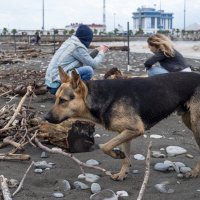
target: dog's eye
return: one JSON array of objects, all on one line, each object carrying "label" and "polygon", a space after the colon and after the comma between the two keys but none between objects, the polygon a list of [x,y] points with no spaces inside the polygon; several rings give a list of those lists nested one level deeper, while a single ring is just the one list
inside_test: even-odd
[{"label": "dog's eye", "polygon": [[66,102],[68,100],[61,98],[60,99],[59,103],[61,104]]},{"label": "dog's eye", "polygon": [[74,94],[72,94],[69,96],[70,100],[73,100],[75,98]]}]

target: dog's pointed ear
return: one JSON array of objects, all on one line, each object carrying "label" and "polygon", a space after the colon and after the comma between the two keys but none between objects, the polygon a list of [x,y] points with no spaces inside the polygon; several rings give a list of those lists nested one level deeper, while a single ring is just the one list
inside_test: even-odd
[{"label": "dog's pointed ear", "polygon": [[71,76],[72,74],[72,82],[71,80],[72,86],[74,89],[77,88],[80,82],[80,77],[76,70],[73,70]]},{"label": "dog's pointed ear", "polygon": [[65,83],[69,81],[70,80],[70,76],[65,72],[61,66],[58,66],[59,74],[60,78],[62,83]]}]

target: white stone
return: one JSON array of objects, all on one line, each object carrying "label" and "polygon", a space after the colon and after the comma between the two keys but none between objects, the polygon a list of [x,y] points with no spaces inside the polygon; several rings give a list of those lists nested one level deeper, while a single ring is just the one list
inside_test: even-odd
[{"label": "white stone", "polygon": [[64,197],[63,193],[59,192],[54,192],[53,195],[54,197],[59,198],[60,198]]},{"label": "white stone", "polygon": [[101,137],[100,134],[95,134],[94,137],[97,138]]},{"label": "white stone", "polygon": [[72,184],[74,185],[76,189],[80,189],[84,190],[89,188],[89,186],[84,183],[83,183],[79,181],[76,181]]},{"label": "white stone", "polygon": [[127,192],[123,190],[121,191],[117,191],[116,193],[118,197],[125,197],[129,196]]},{"label": "white stone", "polygon": [[143,155],[139,154],[135,154],[134,157],[136,160],[145,160],[145,157]]},{"label": "white stone", "polygon": [[90,196],[90,200],[98,200],[96,199],[103,200],[118,200],[118,196],[111,190],[110,189],[106,189],[104,190],[103,190],[98,193],[94,194]]},{"label": "white stone", "polygon": [[174,189],[170,189],[167,185],[169,184],[167,182],[165,183],[156,184],[155,187],[159,192],[164,193],[173,193],[174,191]]},{"label": "white stone", "polygon": [[99,165],[99,162],[93,159],[89,159],[91,160],[87,160],[86,163],[86,164],[94,166],[97,165]]},{"label": "white stone", "polygon": [[97,183],[92,183],[91,187],[91,191],[93,194],[97,193],[101,191],[101,186]]},{"label": "white stone", "polygon": [[150,135],[150,138],[157,139],[159,139],[163,137],[163,136],[157,134],[154,134]]},{"label": "white stone", "polygon": [[168,170],[170,166],[170,165],[162,163],[157,163],[154,165],[154,169],[158,171],[162,171],[163,172],[168,171]]},{"label": "white stone", "polygon": [[187,151],[187,150],[181,147],[177,146],[168,146],[166,149],[167,154],[168,152],[168,156],[174,156],[186,153]]},{"label": "white stone", "polygon": [[97,181],[97,179],[98,181],[100,177],[97,175],[89,173],[84,173],[86,174],[81,174],[77,177],[80,179],[86,179],[84,180],[92,183]]}]

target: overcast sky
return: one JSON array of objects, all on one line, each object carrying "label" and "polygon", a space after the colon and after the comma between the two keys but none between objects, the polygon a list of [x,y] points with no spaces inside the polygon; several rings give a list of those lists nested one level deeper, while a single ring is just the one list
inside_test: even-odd
[{"label": "overcast sky", "polygon": [[[174,12],[174,28],[183,28],[184,10],[184,1],[186,1],[186,27],[196,22],[199,23],[200,21],[200,0],[106,0],[106,23],[108,31],[113,30],[115,24],[116,28],[118,24],[123,26],[124,30],[126,30],[128,20],[130,24],[130,29],[132,26],[132,12],[135,12],[138,7],[145,5],[159,9],[160,9],[160,1],[161,3],[161,9],[165,10],[165,12]],[[102,24],[103,18],[103,0],[44,0],[45,4],[45,29],[58,28],[63,28],[71,23],[84,23],[88,24],[93,23],[97,23]],[[42,25],[42,0],[0,0],[0,29],[5,27],[11,29],[15,28],[18,29],[41,29]]]}]

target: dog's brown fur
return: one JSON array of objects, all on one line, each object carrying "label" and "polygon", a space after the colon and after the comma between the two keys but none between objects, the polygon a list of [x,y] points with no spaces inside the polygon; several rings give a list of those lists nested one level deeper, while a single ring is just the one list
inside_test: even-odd
[{"label": "dog's brown fur", "polygon": [[[164,81],[169,82],[169,80],[175,81],[173,76],[171,79],[170,75],[161,76],[154,79],[147,78],[146,80],[141,78],[132,80],[129,79],[118,82],[120,80],[102,80],[104,84],[108,86],[114,84],[118,85],[117,87],[124,87],[119,85],[130,86],[134,93],[129,96],[124,96],[120,94],[120,96],[116,93],[112,93],[113,96],[104,97],[106,96],[100,90],[104,88],[95,88],[98,86],[94,83],[88,88],[89,85],[80,80],[79,76],[74,70],[72,73],[72,77],[70,77],[64,72],[62,68],[59,68],[60,76],[62,83],[56,94],[56,103],[46,116],[47,120],[52,123],[59,123],[69,118],[81,118],[90,120],[101,124],[110,130],[121,133],[106,143],[99,146],[103,152],[116,159],[123,159],[120,172],[111,176],[115,180],[123,180],[127,175],[130,165],[130,146],[131,140],[144,134],[144,131],[150,128],[158,122],[169,115],[178,107],[187,104],[187,109],[184,108],[184,112],[181,113],[183,121],[193,133],[198,145],[200,145],[200,75],[191,74],[190,80],[193,80],[192,86],[195,92],[188,92],[188,88],[181,88],[177,94],[176,88],[177,86],[166,86]],[[143,91],[140,93],[141,88],[147,91],[145,87],[154,87],[153,92],[157,93],[166,95],[166,98],[161,95],[157,95],[160,99],[154,99],[150,102],[140,97]],[[188,177],[197,177],[200,173],[200,160],[193,169],[193,170],[185,175]],[[103,105],[107,103],[107,99],[112,97],[115,101],[105,108],[110,109],[104,111]],[[156,104],[157,100],[157,106],[164,101],[166,101],[164,109],[162,105],[162,113],[160,109],[152,108],[152,105]],[[175,79],[180,78],[181,81],[183,75],[183,81],[188,77],[182,74],[175,74]],[[165,89],[169,89],[172,95],[170,100],[168,99],[168,93],[165,94]],[[146,93],[147,99],[158,97],[150,93]],[[98,89],[98,97],[92,95],[93,89]],[[121,144],[123,148],[123,152],[119,150],[115,150],[113,149]],[[132,99],[136,97],[141,99],[133,105]],[[163,81],[164,93],[162,90],[160,79]],[[118,91],[118,93],[122,93],[125,91]],[[130,93],[128,89],[126,95]],[[155,88],[153,85],[158,84]],[[146,117],[150,113],[152,114]],[[140,104],[138,108],[138,103]]]}]

